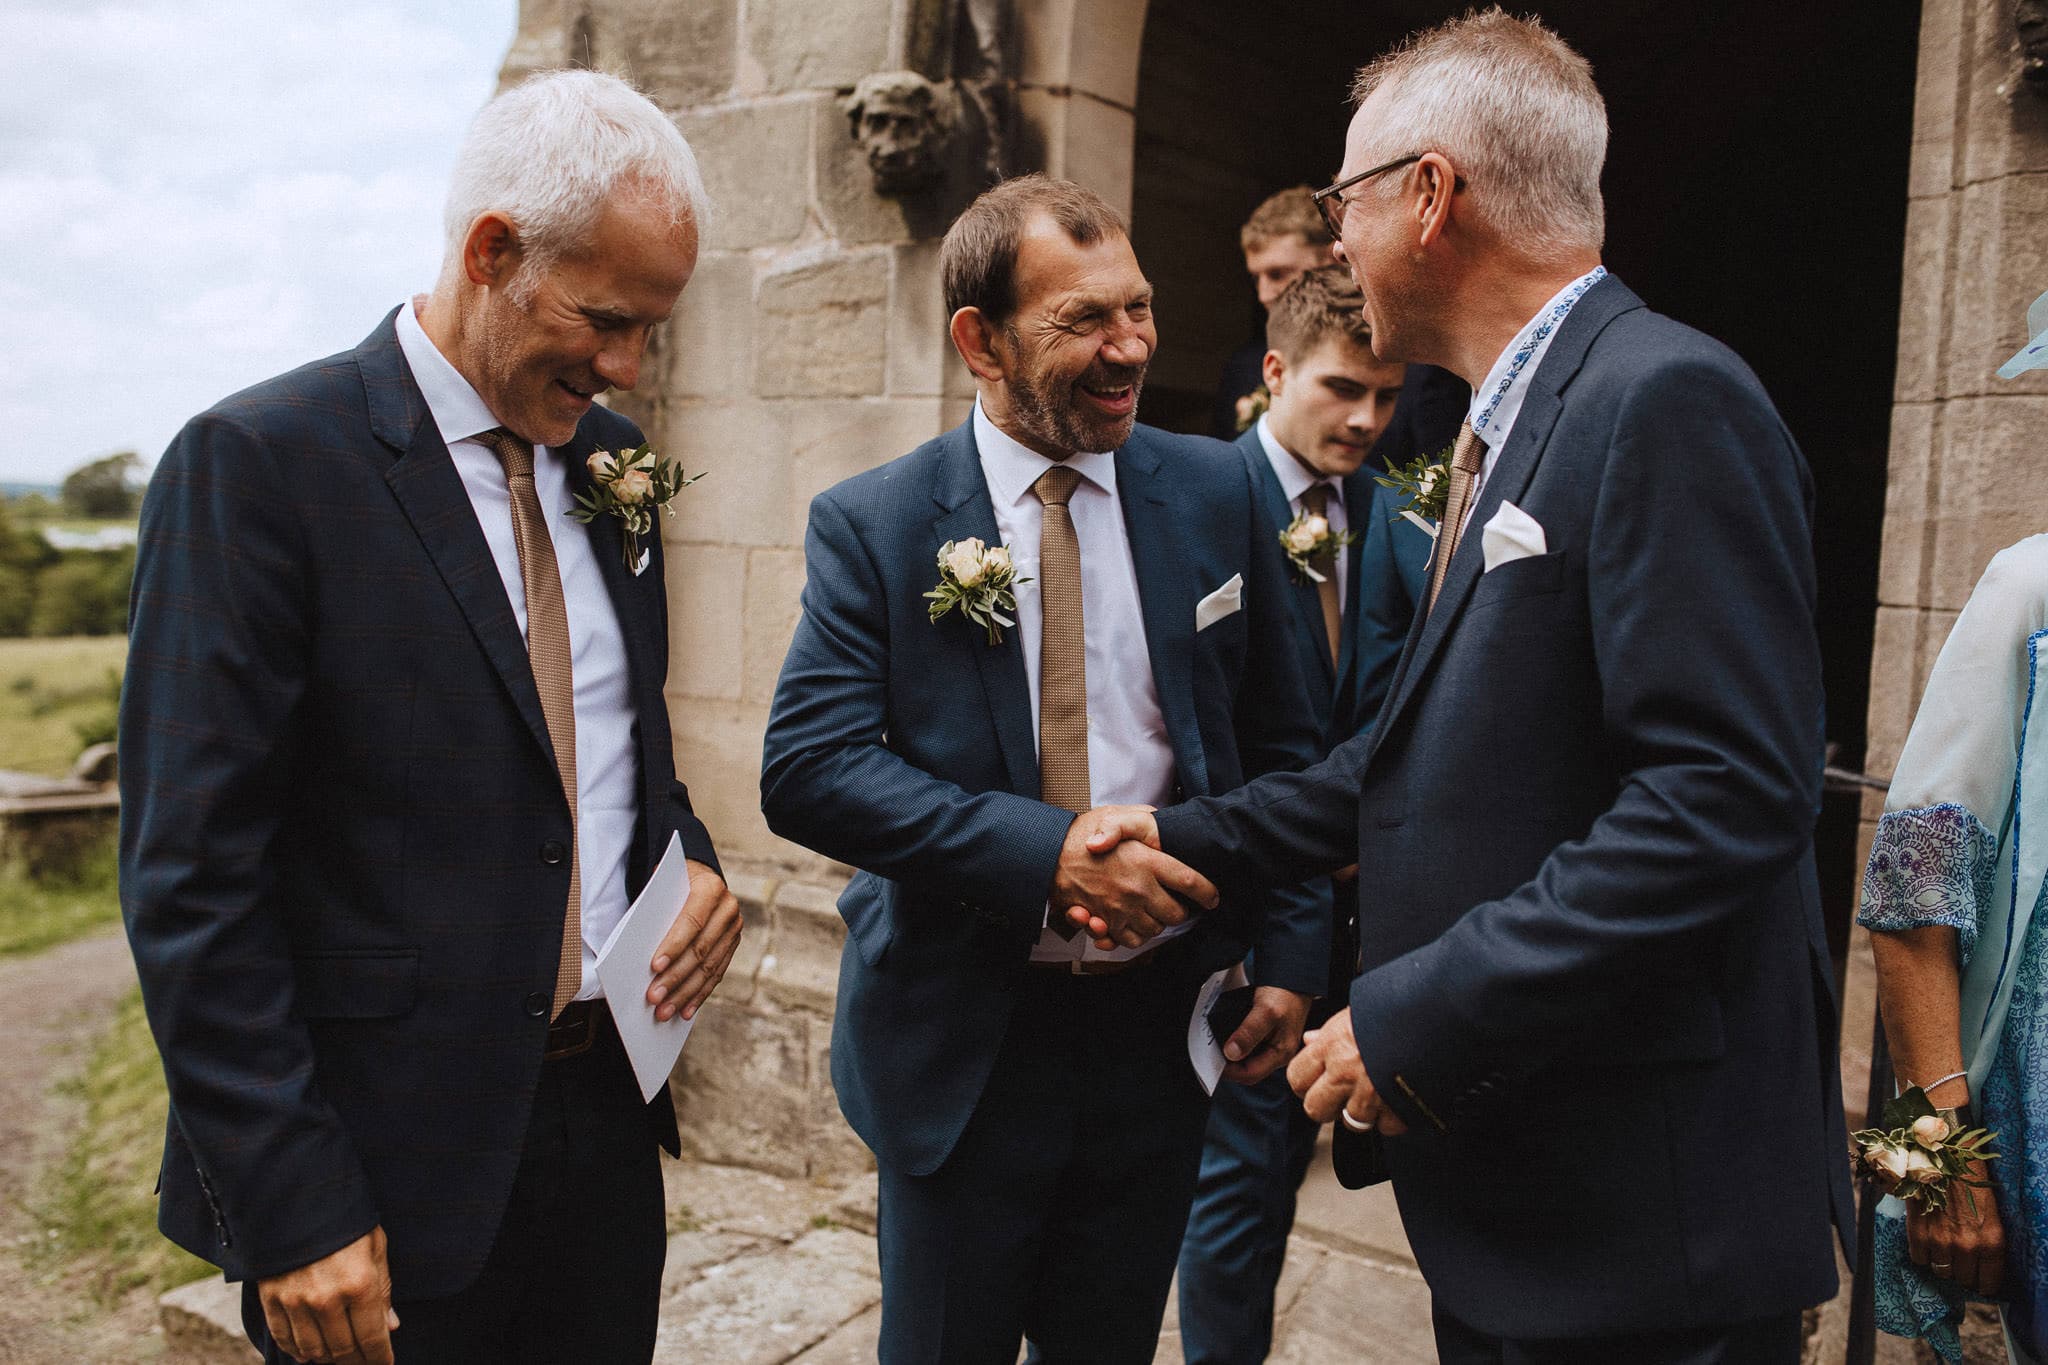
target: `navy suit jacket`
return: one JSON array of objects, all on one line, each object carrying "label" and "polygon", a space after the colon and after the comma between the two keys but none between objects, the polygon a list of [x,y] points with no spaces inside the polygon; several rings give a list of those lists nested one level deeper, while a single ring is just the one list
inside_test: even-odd
[{"label": "navy suit jacket", "polygon": [[[1327,750],[1371,725],[1386,694],[1417,608],[1426,590],[1426,567],[1432,541],[1421,529],[1399,517],[1399,499],[1376,482],[1369,464],[1342,482],[1348,527],[1359,539],[1346,554],[1346,589],[1338,660],[1330,660],[1317,584],[1290,571],[1289,595],[1294,614],[1294,639]],[[1235,443],[1260,491],[1261,507],[1276,538],[1293,519],[1293,510],[1254,427],[1241,434]]]},{"label": "navy suit jacket", "polygon": [[[1047,896],[1073,813],[1042,803],[1028,683],[1016,631],[996,646],[957,614],[930,622],[923,594],[936,583],[936,556],[944,541],[1000,536],[969,423],[825,492],[810,505],[804,607],[780,678],[764,743],[763,810],[776,833],[860,869],[839,902],[848,926],[832,1045],[832,1073],[843,1113],[885,1164],[917,1175],[944,1161],[976,1105],[1009,1022],[1011,997],[1045,921]],[[1147,647],[1182,794],[1228,791],[1258,773],[1302,768],[1318,756],[1314,716],[1296,662],[1283,562],[1242,462],[1226,444],[1138,427],[1115,457],[1119,496],[1138,577]],[[1231,898],[1189,935],[1192,965],[1211,971],[1256,948],[1257,980],[1314,995],[1326,987],[1330,915],[1327,894],[1296,888]],[[1239,574],[1243,609],[1196,632],[1196,603]]]},{"label": "navy suit jacket", "polygon": [[[362,345],[228,398],[185,426],[151,479],[143,513],[121,721],[122,905],[172,1103],[159,1204],[164,1233],[239,1280],[303,1266],[383,1224],[394,1283],[404,1297],[448,1295],[471,1283],[491,1246],[519,1158],[544,1044],[568,890],[571,824],[522,636],[479,524],[387,319]],[[616,522],[602,517],[589,531],[625,639],[637,722],[641,808],[628,874],[635,892],[674,830],[691,856],[716,866],[711,843],[674,774],[663,687],[668,657],[661,549],[638,578],[624,571]],[[575,489],[588,487],[587,455],[640,442],[633,423],[600,408],[587,415],[565,455]],[[674,1151],[674,1116],[664,1092],[648,1110],[655,1135]]]},{"label": "navy suit jacket", "polygon": [[[1834,1292],[1830,1220],[1849,1244],[1853,1212],[1835,1056],[1836,1013],[1811,851],[1822,771],[1823,705],[1814,618],[1810,477],[1795,445],[1751,371],[1720,344],[1647,310],[1617,279],[1592,287],[1557,331],[1429,615],[1412,633],[1378,725],[1314,768],[1161,813],[1163,845],[1237,894],[1357,859],[1363,968],[1349,1001],[1367,1072],[1412,1132],[1385,1144],[1406,1230],[1435,1296],[1480,1331],[1508,1337],[1587,1336],[1738,1322],[1811,1305]],[[1483,525],[1510,499],[1544,527],[1549,551],[1483,572]]]}]

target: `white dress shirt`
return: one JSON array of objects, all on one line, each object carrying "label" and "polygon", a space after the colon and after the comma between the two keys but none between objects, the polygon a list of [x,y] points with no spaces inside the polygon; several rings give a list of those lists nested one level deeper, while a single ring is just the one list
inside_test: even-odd
[{"label": "white dress shirt", "polygon": [[[1064,464],[1081,476],[1067,503],[1081,553],[1090,788],[1093,804],[1170,805],[1175,781],[1175,763],[1149,660],[1135,564],[1117,494],[1114,452],[1075,453]],[[1044,509],[1032,486],[1053,463],[996,428],[976,401],[971,425],[1001,539],[1010,547],[1021,582],[1015,589],[1017,630],[1028,682],[1034,742],[1038,731],[1042,618],[1038,565]],[[1132,950],[1099,951],[1083,932],[1068,940],[1046,929],[1033,952],[1033,960],[1120,959],[1136,955]],[[1191,921],[1152,938],[1143,952],[1191,926]]]},{"label": "white dress shirt", "polygon": [[[596,999],[603,995],[595,970],[596,952],[627,911],[626,860],[639,817],[637,733],[624,639],[586,529],[565,515],[573,504],[564,459],[550,447],[537,449],[534,476],[539,507],[561,513],[547,518],[561,580],[571,642],[577,767],[577,840],[581,882],[582,984],[576,999]],[[526,596],[514,533],[507,480],[497,455],[474,437],[501,425],[471,385],[432,343],[415,316],[416,302],[397,311],[398,342],[460,477],[492,555],[522,635],[526,632]]]},{"label": "white dress shirt", "polygon": [[[1495,362],[1482,384],[1474,390],[1466,419],[1487,446],[1479,483],[1474,487],[1466,508],[1467,526],[1485,483],[1491,476],[1516,421],[1530,383],[1570,311],[1587,287],[1606,274],[1604,266],[1598,266],[1558,290],[1519,330]],[[1503,380],[1513,371],[1516,356],[1555,311],[1556,317],[1546,334],[1540,338],[1504,393],[1493,399]]]},{"label": "white dress shirt", "polygon": [[[1342,481],[1315,474],[1285,448],[1272,432],[1267,414],[1262,414],[1255,425],[1258,437],[1294,515],[1298,516],[1307,510],[1302,501],[1302,493],[1319,483],[1330,489],[1325,517],[1332,534],[1348,531],[1348,520]],[[1340,615],[1347,605],[1348,593],[1348,547],[1341,547],[1336,552],[1335,569]]]}]

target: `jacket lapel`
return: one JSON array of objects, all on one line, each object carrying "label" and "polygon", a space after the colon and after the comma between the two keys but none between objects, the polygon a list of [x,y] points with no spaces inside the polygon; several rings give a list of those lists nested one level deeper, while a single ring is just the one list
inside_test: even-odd
[{"label": "jacket lapel", "polygon": [[[1238,438],[1238,444],[1253,464],[1264,509],[1277,530],[1284,529],[1293,519],[1294,511],[1276,475],[1254,428],[1248,430]],[[1324,637],[1323,617],[1317,586],[1296,571],[1290,561],[1287,566],[1289,584],[1288,600],[1297,620],[1296,625],[1302,639],[1320,642]],[[1304,651],[1316,657],[1320,671],[1319,676],[1326,693],[1334,694],[1337,677],[1326,649],[1318,647]],[[1349,557],[1354,569],[1358,556],[1354,553]]]},{"label": "jacket lapel", "polygon": [[385,472],[386,482],[512,701],[550,762],[553,753],[524,641],[501,579],[463,484],[400,349],[392,319],[388,319],[357,352],[373,433],[399,456]]},{"label": "jacket lapel", "polygon": [[1588,290],[1560,326],[1536,372],[1530,377],[1523,405],[1491,475],[1486,478],[1446,575],[1435,609],[1419,610],[1376,734],[1384,736],[1411,699],[1448,636],[1484,569],[1483,528],[1503,502],[1523,497],[1563,407],[1562,394],[1582,364],[1593,341],[1615,316],[1643,305],[1619,280],[1610,276]]},{"label": "jacket lapel", "polygon": [[[974,658],[1013,793],[1037,800],[1040,794],[1040,774],[1028,683],[1018,629],[1006,630],[1000,643],[991,647],[968,622],[948,621]],[[933,520],[928,563],[935,577],[937,552],[945,542],[977,538],[990,545],[1001,544],[1001,537],[969,421],[944,436],[932,495],[938,509]]]},{"label": "jacket lapel", "polygon": [[1156,691],[1186,795],[1208,794],[1208,777],[1193,689],[1194,621],[1198,586],[1179,553],[1179,538],[1168,500],[1159,456],[1136,434],[1114,455],[1120,501],[1138,584],[1148,652]]}]

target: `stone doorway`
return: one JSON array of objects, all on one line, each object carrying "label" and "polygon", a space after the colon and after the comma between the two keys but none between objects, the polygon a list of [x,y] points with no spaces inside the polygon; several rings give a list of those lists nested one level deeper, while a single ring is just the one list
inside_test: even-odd
[{"label": "stone doorway", "polygon": [[[1594,0],[1546,0],[1531,6],[1590,58],[1608,103],[1613,130],[1607,173],[1608,265],[1652,305],[1727,342],[1757,370],[1813,467],[1823,635],[1830,736],[1845,767],[1862,767],[1893,390],[1919,20],[1915,0],[1819,0],[1791,7],[1768,0],[1617,6]],[[1137,254],[1158,287],[1162,349],[1146,391],[1144,420],[1178,430],[1203,430],[1220,366],[1261,324],[1235,241],[1238,225],[1264,194],[1294,183],[1326,184],[1340,160],[1348,84],[1354,67],[1406,33],[1463,7],[1408,0],[1361,6],[1342,0],[1311,0],[1251,13],[1230,0],[1134,0],[1102,8],[1143,10],[1134,71],[1129,196]],[[1858,879],[1855,794],[1832,796],[1820,830],[1824,892],[1839,961]],[[1091,4],[1090,19],[1120,33],[1138,27],[1128,13],[1107,19]]]}]

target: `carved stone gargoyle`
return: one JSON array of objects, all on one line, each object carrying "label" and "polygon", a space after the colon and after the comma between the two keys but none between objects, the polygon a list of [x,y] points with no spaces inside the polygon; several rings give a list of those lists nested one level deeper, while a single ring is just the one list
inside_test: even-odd
[{"label": "carved stone gargoyle", "polygon": [[2022,59],[2021,76],[2037,90],[2048,90],[2048,0],[2014,0],[2014,23],[2018,35]]},{"label": "carved stone gargoyle", "polygon": [[987,122],[977,101],[964,97],[956,82],[936,83],[913,71],[901,70],[867,74],[841,102],[852,136],[867,161],[877,193],[898,197],[930,189],[943,182],[954,168],[979,162],[987,136]]}]

